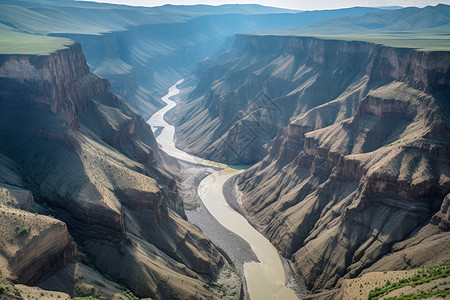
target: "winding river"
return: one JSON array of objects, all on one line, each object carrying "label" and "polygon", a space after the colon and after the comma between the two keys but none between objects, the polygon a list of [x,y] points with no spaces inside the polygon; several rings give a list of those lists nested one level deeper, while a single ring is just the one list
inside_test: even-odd
[{"label": "winding river", "polygon": [[182,82],[180,79],[174,86],[170,87],[168,94],[161,98],[167,105],[152,116],[148,122],[154,130],[159,127],[163,128],[157,139],[163,151],[170,155],[182,160],[197,164],[222,168],[221,170],[214,172],[202,180],[198,188],[198,192],[203,203],[208,210],[217,220],[221,224],[226,228],[238,235],[247,241],[258,258],[260,262],[244,263],[244,272],[251,300],[280,299],[286,300],[298,299],[292,290],[285,285],[286,281],[284,268],[278,252],[275,248],[265,237],[252,227],[242,215],[232,209],[227,203],[222,192],[223,184],[231,177],[242,171],[227,165],[203,159],[187,153],[180,150],[175,147],[174,137],[175,129],[164,120],[164,115],[171,109],[176,106],[176,102],[170,100],[170,97],[177,95],[179,91],[176,86]]}]

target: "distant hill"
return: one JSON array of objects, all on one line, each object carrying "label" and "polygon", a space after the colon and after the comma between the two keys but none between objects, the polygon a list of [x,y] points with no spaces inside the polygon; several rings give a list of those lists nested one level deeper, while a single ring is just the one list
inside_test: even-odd
[{"label": "distant hill", "polygon": [[198,4],[200,5],[174,5],[169,4],[159,7],[152,7],[152,9],[166,9],[170,8],[176,11],[180,11],[187,12],[194,14],[237,14],[263,14],[286,13],[295,13],[302,12],[299,10],[294,10],[275,7],[264,6],[257,4],[228,4],[215,6]]},{"label": "distant hill", "polygon": [[412,7],[394,10],[372,12],[362,16],[351,16],[330,20],[323,21],[310,25],[308,29],[338,32],[342,33],[368,31],[387,31],[391,32],[396,31],[413,31],[429,29],[440,31],[443,33],[447,32],[450,25],[450,5],[440,4],[436,6],[428,6],[424,8],[420,8]]},{"label": "distant hill", "polygon": [[225,5],[219,6],[197,5],[190,6],[174,5],[167,5],[156,7],[139,7],[70,0],[59,1],[53,0],[3,0],[0,4],[0,30],[42,35],[49,35],[73,39],[81,44],[89,65],[93,72],[110,80],[113,92],[123,97],[146,118],[164,105],[159,99],[175,81],[190,74],[196,67],[198,62],[222,48],[230,47],[234,34],[278,29],[303,27],[322,20],[347,16],[359,16],[372,12],[382,11],[377,8],[368,8],[360,7],[336,10],[300,12],[258,5]]},{"label": "distant hill", "polygon": [[[377,8],[358,7],[345,9],[301,12],[297,11],[253,4],[243,5],[222,5],[218,6],[202,5],[167,5],[156,7],[138,7],[71,0],[59,1],[47,0],[27,1],[3,0],[0,5],[0,25],[6,29],[36,34],[64,33],[89,34],[96,34],[126,30],[132,27],[153,24],[160,24],[181,23],[201,16],[220,15],[258,15],[259,20],[248,20],[254,22],[256,31],[268,28],[292,28],[306,26],[325,19],[347,16],[360,16],[370,12],[377,12],[382,10]],[[270,19],[263,18],[264,15],[272,15]]]},{"label": "distant hill", "polygon": [[280,30],[262,33],[263,34],[288,35],[301,36],[314,36],[323,38],[345,40],[356,40],[372,42],[397,47],[416,48],[426,50],[450,50],[450,5],[440,4],[436,6],[428,6],[423,8],[411,7],[393,10],[383,10],[372,12],[358,16],[348,16],[337,18],[322,20],[301,28],[293,29]]}]

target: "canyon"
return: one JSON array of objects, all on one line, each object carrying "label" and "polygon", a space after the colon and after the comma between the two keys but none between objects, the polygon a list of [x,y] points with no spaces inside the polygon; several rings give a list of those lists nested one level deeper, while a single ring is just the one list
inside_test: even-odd
[{"label": "canyon", "polygon": [[388,47],[365,42],[331,40],[303,37],[260,35],[238,35],[232,49],[204,61],[196,74],[184,83],[186,97],[175,117],[179,147],[207,158],[232,164],[255,164],[235,179],[244,195],[241,206],[249,220],[266,235],[282,254],[290,260],[311,291],[334,287],[344,278],[351,278],[365,272],[387,269],[394,264],[397,269],[448,263],[448,201],[450,185],[448,147],[448,104],[450,80],[450,52],[423,52],[411,49]]},{"label": "canyon", "polygon": [[69,38],[81,44],[92,72],[110,80],[112,91],[124,98],[147,119],[165,105],[160,99],[176,81],[188,75],[197,67],[197,63],[216,51],[229,47],[234,34],[255,31],[300,27],[325,19],[342,16],[358,16],[380,9],[360,7],[338,10],[301,12],[257,5],[187,6],[166,5],[159,7],[135,7],[76,1],[60,1],[52,0],[26,1],[4,0],[0,6],[1,30],[22,31],[26,33]]},{"label": "canyon", "polygon": [[[0,6],[0,284],[1,299],[25,299],[40,294],[50,298],[91,297],[102,299],[260,299],[277,295],[282,298],[343,299],[353,292],[350,286],[372,277],[392,279],[391,270],[404,270],[450,264],[450,162],[449,151],[450,45],[446,36],[450,27],[450,10],[448,4],[422,8],[356,8],[304,12],[254,5],[130,7],[89,2],[45,0],[27,1],[4,0]],[[271,270],[267,284],[255,278]]]},{"label": "canyon", "polygon": [[[2,55],[0,65],[1,123],[2,175],[3,212],[2,227],[5,241],[13,241],[2,245],[2,261],[7,262],[7,268],[2,269],[2,276],[14,276],[19,283],[32,284],[45,278],[44,286],[54,287],[63,275],[74,282],[74,287],[81,286],[89,295],[122,293],[114,284],[112,292],[97,282],[78,282],[69,271],[54,278],[47,276],[48,271],[67,266],[75,257],[78,247],[83,254],[75,260],[83,268],[96,270],[110,280],[119,281],[142,297],[163,298],[178,298],[182,296],[212,298],[206,284],[217,276],[217,271],[224,262],[214,245],[196,228],[186,221],[181,200],[176,193],[176,170],[162,152],[158,151],[152,131],[141,116],[122,99],[113,94],[107,80],[90,73],[79,44],[73,43],[65,48],[44,56],[26,55]],[[30,212],[21,211],[27,207]],[[45,217],[40,214],[53,215]]]},{"label": "canyon", "polygon": [[[254,253],[255,259],[250,262],[246,262],[239,266],[244,274],[249,298],[254,299],[297,299],[295,292],[286,285],[285,270],[277,251],[269,241],[252,227],[242,215],[235,211],[227,204],[223,190],[226,182],[233,176],[241,173],[243,169],[225,165],[212,161],[208,161],[188,154],[175,147],[174,138],[174,128],[164,120],[165,115],[176,106],[176,102],[169,100],[180,92],[176,87],[181,81],[169,89],[169,93],[161,99],[168,104],[149,119],[148,123],[154,128],[163,128],[157,138],[162,150],[180,160],[196,166],[204,173],[211,173],[198,184],[198,194],[205,208],[222,226],[241,237],[248,243]],[[200,228],[209,229],[204,224],[199,223]],[[212,171],[204,167],[213,167]],[[244,292],[242,298],[246,297]]]}]

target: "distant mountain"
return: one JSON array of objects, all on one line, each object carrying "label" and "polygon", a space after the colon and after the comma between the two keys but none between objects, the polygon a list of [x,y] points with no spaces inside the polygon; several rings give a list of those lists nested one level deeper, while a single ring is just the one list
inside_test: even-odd
[{"label": "distant mountain", "polygon": [[430,30],[443,33],[448,33],[450,26],[450,5],[440,4],[436,6],[429,6],[422,8],[411,7],[393,10],[386,10],[368,13],[362,16],[349,16],[333,19],[329,19],[325,21],[320,21],[298,31],[300,33],[312,32],[321,33],[347,33],[382,32],[401,32]]},{"label": "distant mountain", "polygon": [[194,14],[202,14],[200,15],[209,14],[263,14],[286,13],[295,13],[302,12],[299,10],[286,9],[282,8],[265,6],[257,4],[228,4],[215,6],[207,5],[175,5],[168,4],[160,7],[163,8],[171,8],[177,11],[188,12]]},{"label": "distant mountain", "polygon": [[62,1],[43,0],[39,1],[21,1],[5,0],[0,3],[0,23],[12,30],[24,31],[28,33],[38,34],[61,33],[97,34],[121,30],[125,30],[130,27],[148,24],[169,23],[176,23],[207,15],[239,14],[243,15],[256,14],[263,14],[298,13],[299,11],[256,5],[224,5],[220,6],[198,5],[187,6],[179,5],[167,5],[156,7],[139,7],[68,0]]},{"label": "distant mountain", "polygon": [[259,34],[264,35],[305,36],[313,36],[327,39],[364,41],[393,47],[412,48],[430,51],[445,51],[450,49],[450,6],[440,4],[436,6],[428,6],[424,8],[411,7],[393,10],[381,10],[357,16],[348,16],[323,20],[301,27],[294,29],[287,29],[259,32]]},{"label": "distant mountain", "polygon": [[405,7],[399,6],[378,6],[380,7],[376,7],[378,8],[387,10],[392,9],[401,9]]},{"label": "distant mountain", "polygon": [[0,30],[18,31],[27,33],[67,37],[81,44],[89,65],[93,72],[110,80],[113,92],[123,97],[146,118],[164,105],[159,99],[173,82],[190,74],[196,67],[197,63],[222,47],[226,48],[231,46],[231,39],[234,34],[306,26],[321,20],[346,16],[360,16],[370,12],[381,11],[376,8],[354,8],[334,10],[299,12],[257,5],[233,5],[211,6],[204,5],[186,6],[166,5],[158,7],[137,7],[67,0],[61,2],[52,0],[26,1],[5,0],[0,3]]}]

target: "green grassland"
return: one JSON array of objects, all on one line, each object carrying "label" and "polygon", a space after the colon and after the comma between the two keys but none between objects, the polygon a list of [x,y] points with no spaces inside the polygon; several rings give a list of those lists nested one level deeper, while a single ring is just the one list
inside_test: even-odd
[{"label": "green grassland", "polygon": [[335,33],[337,34],[329,33],[310,33],[304,30],[299,31],[285,31],[266,33],[262,33],[262,35],[274,35],[297,36],[317,37],[323,39],[354,41],[361,41],[384,45],[389,47],[408,48],[417,49],[423,51],[450,51],[450,34],[435,34],[431,33],[427,34],[418,32],[388,33],[363,33],[359,34],[353,33]]},{"label": "green grassland", "polygon": [[[393,291],[406,286],[410,286],[414,287],[442,278],[450,277],[450,266],[446,265],[442,266],[439,266],[424,268],[418,271],[418,274],[408,278],[402,279],[396,282],[392,282],[388,281],[384,287],[380,288],[376,288],[369,293],[368,300],[374,300],[379,299]],[[439,285],[435,285],[429,290],[425,291],[421,291],[418,293],[413,293],[396,297],[389,297],[385,299],[417,299],[428,298],[435,296],[444,298],[450,294],[450,288],[447,287],[447,281],[443,284],[439,284],[444,288],[439,288]]]},{"label": "green grassland", "polygon": [[26,34],[17,32],[9,31],[4,31],[0,30],[0,54],[16,54],[39,55],[47,55],[58,50],[66,48],[74,43],[71,39]]},{"label": "green grassland", "polygon": [[356,34],[348,34],[324,35],[320,34],[314,36],[326,39],[334,39],[352,41],[362,41],[385,45],[386,46],[404,48],[411,48],[426,51],[450,51],[450,35],[431,35],[425,36],[420,34],[408,33],[403,34],[364,34],[360,35]]}]

